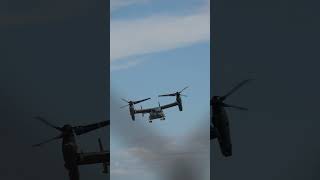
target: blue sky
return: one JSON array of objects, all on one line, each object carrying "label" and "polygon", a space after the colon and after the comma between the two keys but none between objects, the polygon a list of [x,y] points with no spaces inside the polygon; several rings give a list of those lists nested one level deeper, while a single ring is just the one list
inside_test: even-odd
[{"label": "blue sky", "polygon": [[[148,0],[111,0],[111,96],[115,102],[111,104],[111,120],[113,124],[111,130],[111,151],[116,153],[111,154],[111,177],[115,179],[124,179],[129,177],[133,179],[155,179],[159,177],[151,170],[154,165],[158,168],[165,165],[161,163],[145,162],[149,160],[168,161],[166,156],[158,156],[156,152],[167,153],[183,153],[187,151],[202,152],[202,159],[206,156],[209,161],[209,139],[207,140],[205,135],[209,138],[209,129],[210,70],[210,56],[209,1],[205,0],[172,1]],[[127,108],[119,110],[119,106],[124,104],[119,98],[137,100],[150,97],[151,100],[139,104],[136,108],[140,108],[140,104],[145,108],[158,106],[158,101],[162,104],[174,102],[174,97],[157,98],[157,94],[170,93],[180,90],[186,86],[190,86],[184,93],[189,97],[183,98],[184,111],[180,112],[177,107],[165,110],[166,121],[155,120],[152,124],[148,124],[148,116],[136,115],[136,121],[132,122]],[[118,137],[119,131],[124,131],[122,135],[130,131],[131,142],[143,138],[143,143],[139,145],[123,141]],[[198,127],[207,123],[208,128],[195,133],[204,141],[189,142],[190,134],[197,131]],[[154,136],[166,136],[161,141],[153,137],[146,137],[151,131]],[[136,168],[125,168],[124,163],[128,164],[132,163]],[[198,148],[207,149],[203,151]],[[209,162],[203,160],[204,164]]]},{"label": "blue sky", "polygon": [[[174,0],[176,1],[168,0],[119,0],[111,0],[111,4],[112,18],[118,18],[118,19],[122,18],[129,19],[127,18],[145,17],[149,16],[152,14],[158,13],[165,14],[175,14],[173,15],[182,14],[188,14],[191,10],[195,10],[198,7],[203,6],[206,1],[200,0]],[[117,11],[120,7],[122,9],[118,11]],[[139,9],[138,11],[136,10]]]}]

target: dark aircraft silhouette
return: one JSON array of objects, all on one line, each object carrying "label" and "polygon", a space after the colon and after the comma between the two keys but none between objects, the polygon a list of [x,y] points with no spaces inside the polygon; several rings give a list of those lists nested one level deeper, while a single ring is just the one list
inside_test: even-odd
[{"label": "dark aircraft silhouette", "polygon": [[181,94],[184,90],[188,88],[189,87],[186,87],[180,91],[173,93],[161,95],[157,96],[159,97],[174,96],[176,97],[176,101],[172,103],[160,106],[160,102],[158,107],[149,108],[145,109],[136,109],[135,110],[134,105],[150,99],[152,98],[149,98],[137,101],[129,101],[125,99],[121,99],[125,102],[129,104],[126,105],[121,107],[122,108],[129,106],[129,110],[132,120],[135,120],[135,114],[139,114],[140,113],[143,115],[147,113],[149,113],[149,121],[150,123],[155,119],[165,120],[165,115],[163,111],[164,109],[171,108],[171,107],[178,106],[179,110],[182,111],[183,109],[181,96],[187,96],[182,94]]},{"label": "dark aircraft silhouette", "polygon": [[232,148],[231,137],[230,133],[229,122],[226,110],[224,109],[227,107],[234,108],[240,110],[247,110],[249,109],[237,106],[224,103],[224,101],[241,87],[253,79],[249,79],[243,81],[236,86],[227,93],[226,95],[222,96],[215,96],[211,99],[210,103],[212,111],[211,121],[210,132],[210,139],[214,139],[217,138],[220,146],[221,153],[226,157],[232,156]]},{"label": "dark aircraft silhouette", "polygon": [[97,129],[105,126],[110,125],[110,121],[104,121],[97,123],[92,124],[83,126],[72,126],[67,124],[62,127],[57,127],[50,123],[42,117],[34,117],[41,121],[45,124],[61,132],[61,134],[55,137],[41,143],[33,145],[34,147],[38,147],[44,144],[58,139],[62,139],[62,146],[63,158],[65,163],[64,166],[68,171],[70,180],[80,180],[79,173],[78,165],[95,164],[99,163],[103,164],[104,173],[108,173],[108,168],[110,164],[110,154],[108,151],[104,151],[102,145],[100,138],[99,140],[100,152],[82,153],[78,153],[78,147],[76,143],[75,136],[81,135]]}]

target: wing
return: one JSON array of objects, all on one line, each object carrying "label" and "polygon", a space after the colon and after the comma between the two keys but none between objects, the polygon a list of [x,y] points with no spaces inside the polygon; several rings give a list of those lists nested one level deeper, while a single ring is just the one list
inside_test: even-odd
[{"label": "wing", "polygon": [[149,113],[155,108],[149,108],[147,109],[139,109],[135,110],[135,114],[141,113],[145,114],[143,113]]},{"label": "wing", "polygon": [[173,107],[178,105],[178,103],[176,102],[172,103],[165,105],[161,106],[160,105],[161,109],[165,109]]},{"label": "wing", "polygon": [[97,123],[92,124],[83,126],[78,126],[74,127],[74,131],[76,134],[77,135],[85,134],[86,133],[100,128],[105,126],[110,125],[110,120],[106,121],[104,121]]},{"label": "wing", "polygon": [[102,151],[104,152],[100,152],[82,153],[78,153],[77,158],[77,164],[79,165],[96,164],[101,163],[105,163],[109,165],[110,163],[110,152],[106,151]]}]

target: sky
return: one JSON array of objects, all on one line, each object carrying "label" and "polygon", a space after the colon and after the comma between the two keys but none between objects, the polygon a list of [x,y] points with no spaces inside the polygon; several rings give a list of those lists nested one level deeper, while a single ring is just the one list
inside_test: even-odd
[{"label": "sky", "polygon": [[[139,0],[131,1],[121,0],[116,1],[112,0],[111,5],[110,43],[111,99],[111,152],[111,179],[118,179],[169,179],[209,179],[209,137],[210,59],[210,20],[209,1],[205,0],[171,1],[149,0]],[[148,116],[136,115],[135,123],[130,118],[128,108],[120,109],[119,107],[126,104],[120,99],[137,100],[150,97],[151,100],[139,104],[136,108],[148,108],[158,106],[159,101],[161,105],[174,102],[176,98],[157,98],[159,94],[176,92],[187,86],[190,87],[183,92],[189,97],[183,98],[184,111],[180,112],[177,107],[165,110],[166,121],[155,120],[151,125],[148,121]]]},{"label": "sky", "polygon": [[[105,0],[100,1],[74,0],[41,1],[7,0],[0,2],[0,85],[0,116],[1,122],[0,133],[1,149],[0,180],[19,180],[24,179],[29,180],[48,179],[46,180],[68,179],[68,174],[64,167],[61,149],[61,141],[52,142],[41,148],[32,148],[31,145],[52,137],[59,133],[31,117],[40,115],[45,117],[54,124],[61,126],[67,123],[74,125],[88,124],[104,120],[109,116],[108,96],[109,84],[106,80],[109,75],[109,65],[108,61],[109,53],[109,26],[107,13],[108,5]],[[105,128],[77,138],[80,148],[85,152],[99,150],[98,137],[102,138],[105,149],[109,149],[109,129]],[[105,180],[108,176],[101,173],[102,165],[93,165],[80,168],[81,178],[86,179]]]},{"label": "sky", "polygon": [[232,180],[236,179],[257,180],[283,180],[287,179],[294,180],[302,179],[311,180],[319,179],[320,175],[319,170],[320,159],[319,154],[320,146],[318,138],[320,126],[318,108],[320,87],[319,83],[319,35],[320,25],[318,20],[320,16],[318,9],[319,3],[315,1],[281,1],[275,0],[261,1],[245,0],[241,1],[233,0],[222,1],[215,0],[211,8],[212,18],[211,27],[216,36],[212,42],[216,50],[215,59],[211,66],[211,95],[222,95],[238,82],[248,78],[254,78],[254,81],[241,89],[227,100],[227,103],[248,107],[250,111],[244,112],[228,109],[233,143],[233,156],[229,158],[223,158],[215,141],[211,142],[211,180]]},{"label": "sky", "polygon": [[[214,23],[208,24],[208,1],[196,1],[126,0],[111,1],[111,27],[109,35],[108,19],[105,15],[108,6],[104,0],[92,1],[85,0],[31,1],[12,0],[0,2],[0,70],[1,95],[0,110],[1,125],[0,130],[1,152],[0,179],[66,179],[67,174],[63,166],[59,140],[40,149],[35,149],[30,146],[49,137],[57,135],[55,131],[32,119],[33,115],[43,115],[57,125],[93,123],[109,117],[109,101],[112,112],[111,147],[115,149],[111,159],[115,179],[195,179],[208,179],[208,141],[209,133],[208,106],[202,107],[209,97],[207,77],[210,71],[202,71],[209,67],[209,28],[217,33],[217,59],[211,64],[211,94],[222,94],[238,82],[249,77],[256,80],[231,97],[228,102],[250,108],[249,112],[229,111],[234,152],[233,157],[228,159],[222,157],[215,142],[211,142],[211,179],[282,179],[319,179],[319,119],[318,108],[319,90],[318,79],[319,39],[319,14],[317,2],[297,0],[285,1],[263,1],[243,0],[211,1]],[[153,97],[149,102],[141,103],[145,108],[158,104],[157,94],[181,89],[187,85],[191,87],[184,92],[189,96],[183,99],[185,111],[181,112],[174,108],[166,111],[167,120],[150,124],[138,115],[136,123],[131,121],[127,111],[118,109],[123,104],[119,98],[138,98]],[[77,138],[83,151],[94,151],[98,149],[97,137],[102,137],[107,147],[109,128]],[[101,172],[101,165],[81,167],[81,178],[86,179],[107,179]],[[112,74],[111,95],[109,100],[109,70]],[[160,99],[161,104],[171,101],[170,99]],[[109,50],[111,50],[111,65],[109,69]],[[108,35],[112,36],[110,48]]]}]

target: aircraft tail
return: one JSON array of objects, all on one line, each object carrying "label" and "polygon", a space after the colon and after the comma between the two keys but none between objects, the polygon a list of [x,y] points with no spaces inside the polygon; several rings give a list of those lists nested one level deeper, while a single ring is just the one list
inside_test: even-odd
[{"label": "aircraft tail", "polygon": [[[108,174],[109,174],[109,164],[107,162],[103,162],[102,164],[103,168],[103,173]],[[99,142],[100,152],[104,152],[103,146],[100,137],[98,140]]]}]

